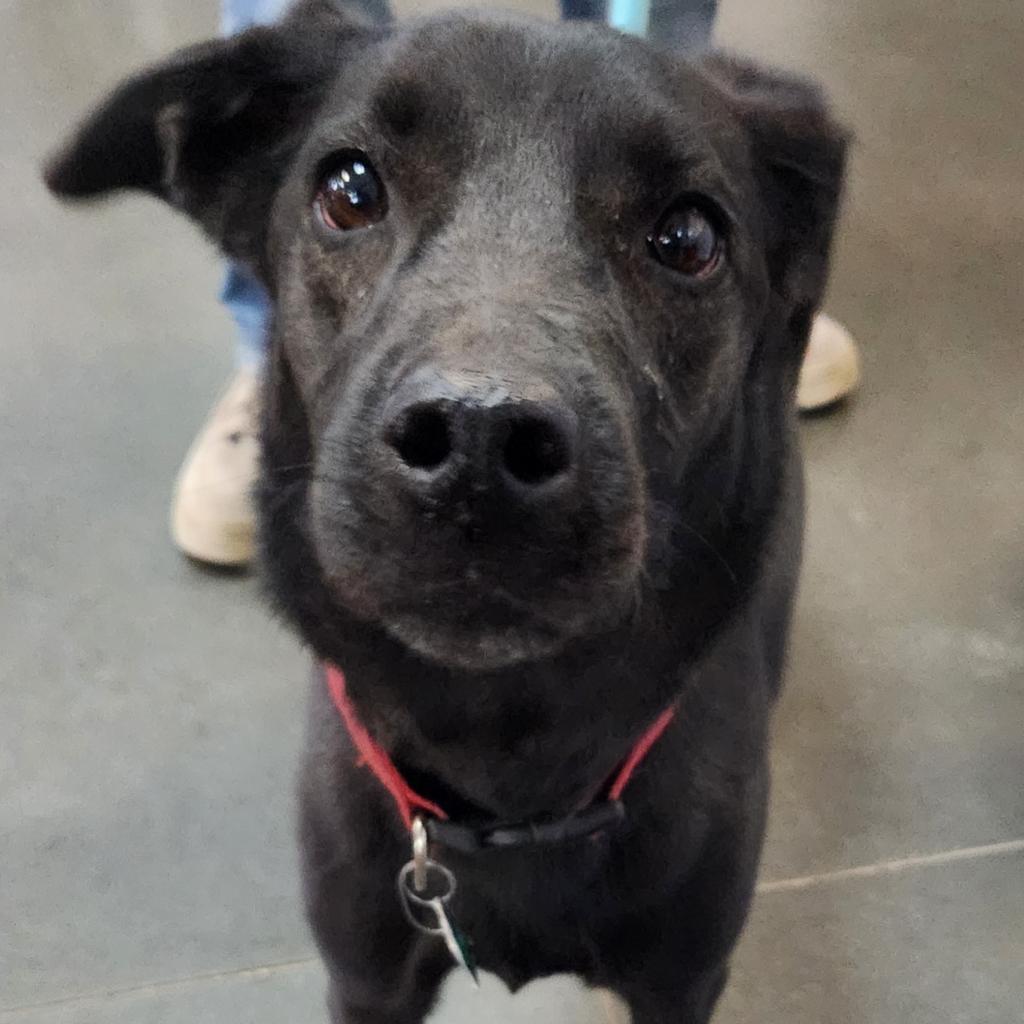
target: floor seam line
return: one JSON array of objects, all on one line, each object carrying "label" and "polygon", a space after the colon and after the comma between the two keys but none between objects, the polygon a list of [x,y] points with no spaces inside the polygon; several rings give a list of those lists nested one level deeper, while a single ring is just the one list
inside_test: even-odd
[{"label": "floor seam line", "polygon": [[[1024,853],[1024,838],[991,844],[951,849],[930,854],[916,855],[810,875],[762,882],[755,888],[758,895],[798,891],[842,881],[885,876],[923,868],[941,866],[1015,854]],[[315,965],[320,961],[316,956],[206,973],[202,973],[121,988],[104,989],[89,993],[81,993],[35,1003],[0,1009],[0,1020],[49,1008],[134,996],[154,994],[192,986],[249,976],[268,975]]]},{"label": "floor seam line", "polygon": [[796,891],[841,881],[885,876],[928,867],[936,867],[958,863],[1020,853],[1024,853],[1024,838],[997,843],[953,849],[930,854],[916,855],[810,875],[759,883],[756,889],[757,895],[766,895],[779,892]]},{"label": "floor seam line", "polygon": [[196,985],[265,974],[273,974],[313,965],[320,961],[316,956],[298,959],[268,963],[206,973],[201,973],[170,979],[117,988],[102,989],[19,1006],[0,1009],[0,1021],[10,1015],[30,1013],[45,1009],[103,1000],[133,996],[155,994]]}]

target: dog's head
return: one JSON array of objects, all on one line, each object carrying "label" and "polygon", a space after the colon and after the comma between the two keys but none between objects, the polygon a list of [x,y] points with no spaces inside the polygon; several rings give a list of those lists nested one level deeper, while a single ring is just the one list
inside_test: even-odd
[{"label": "dog's head", "polygon": [[291,609],[314,638],[343,621],[370,623],[426,659],[462,669],[491,669],[544,657],[629,620],[648,591],[689,589],[697,603],[735,535],[752,526],[736,510],[742,474],[769,491],[779,443],[752,463],[749,422],[760,416],[759,435],[782,435],[812,312],[821,298],[845,144],[814,88],[719,56],[692,65],[605,29],[462,14],[390,28],[360,25],[321,0],[300,4],[282,23],[189,49],[126,82],[93,114],[46,171],[49,186],[62,196],[87,197],[126,187],[151,191],[196,220],[227,254],[251,267],[274,298],[273,348],[267,398],[263,501],[269,560],[303,583]]}]

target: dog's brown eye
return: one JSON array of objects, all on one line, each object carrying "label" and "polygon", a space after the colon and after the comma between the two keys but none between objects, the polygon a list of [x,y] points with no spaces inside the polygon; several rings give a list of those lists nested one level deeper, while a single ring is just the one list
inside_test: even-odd
[{"label": "dog's brown eye", "polygon": [[365,154],[350,152],[341,155],[327,166],[320,180],[315,203],[325,225],[336,230],[354,230],[368,227],[382,220],[387,213],[388,205],[385,187]]},{"label": "dog's brown eye", "polygon": [[711,220],[701,209],[692,205],[682,205],[670,209],[663,217],[649,241],[654,255],[662,264],[671,269],[690,277],[705,278],[715,270],[721,258],[722,244],[719,234]]}]

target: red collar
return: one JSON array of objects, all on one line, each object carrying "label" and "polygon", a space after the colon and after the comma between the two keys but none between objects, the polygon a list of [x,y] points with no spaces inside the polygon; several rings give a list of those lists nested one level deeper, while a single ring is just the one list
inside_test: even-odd
[{"label": "red collar", "polygon": [[[603,826],[614,820],[621,821],[624,815],[621,798],[632,777],[674,717],[675,709],[673,705],[663,711],[639,739],[611,781],[605,802],[581,812],[562,822],[499,827],[488,831],[488,840],[481,844],[479,831],[449,824],[434,830],[438,837],[450,845],[478,848],[482,845],[499,846],[518,846],[530,841],[545,841],[541,836],[550,835],[550,841],[558,841],[596,830],[585,826],[598,822]],[[347,692],[345,676],[340,669],[328,662],[324,666],[328,690],[359,755],[358,764],[367,766],[391,796],[405,828],[411,831],[414,818],[419,814],[426,817],[429,824],[450,822],[442,807],[416,793],[405,780],[386,751],[372,738],[360,720]],[[577,821],[585,827],[573,827]]]}]

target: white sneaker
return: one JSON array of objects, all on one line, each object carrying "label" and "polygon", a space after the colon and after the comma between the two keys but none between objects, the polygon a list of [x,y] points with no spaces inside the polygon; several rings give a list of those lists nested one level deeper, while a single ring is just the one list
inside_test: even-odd
[{"label": "white sneaker", "polygon": [[254,552],[255,518],[251,493],[256,478],[258,457],[257,430],[258,376],[250,370],[240,370],[214,407],[187,454],[176,481],[171,511],[171,531],[173,539],[185,554],[200,561],[223,566],[244,566],[252,560]]},{"label": "white sneaker", "polygon": [[797,398],[797,406],[802,412],[819,409],[837,402],[856,389],[860,381],[860,358],[856,344],[846,328],[825,314],[819,312],[814,319],[807,348],[799,375]]}]

